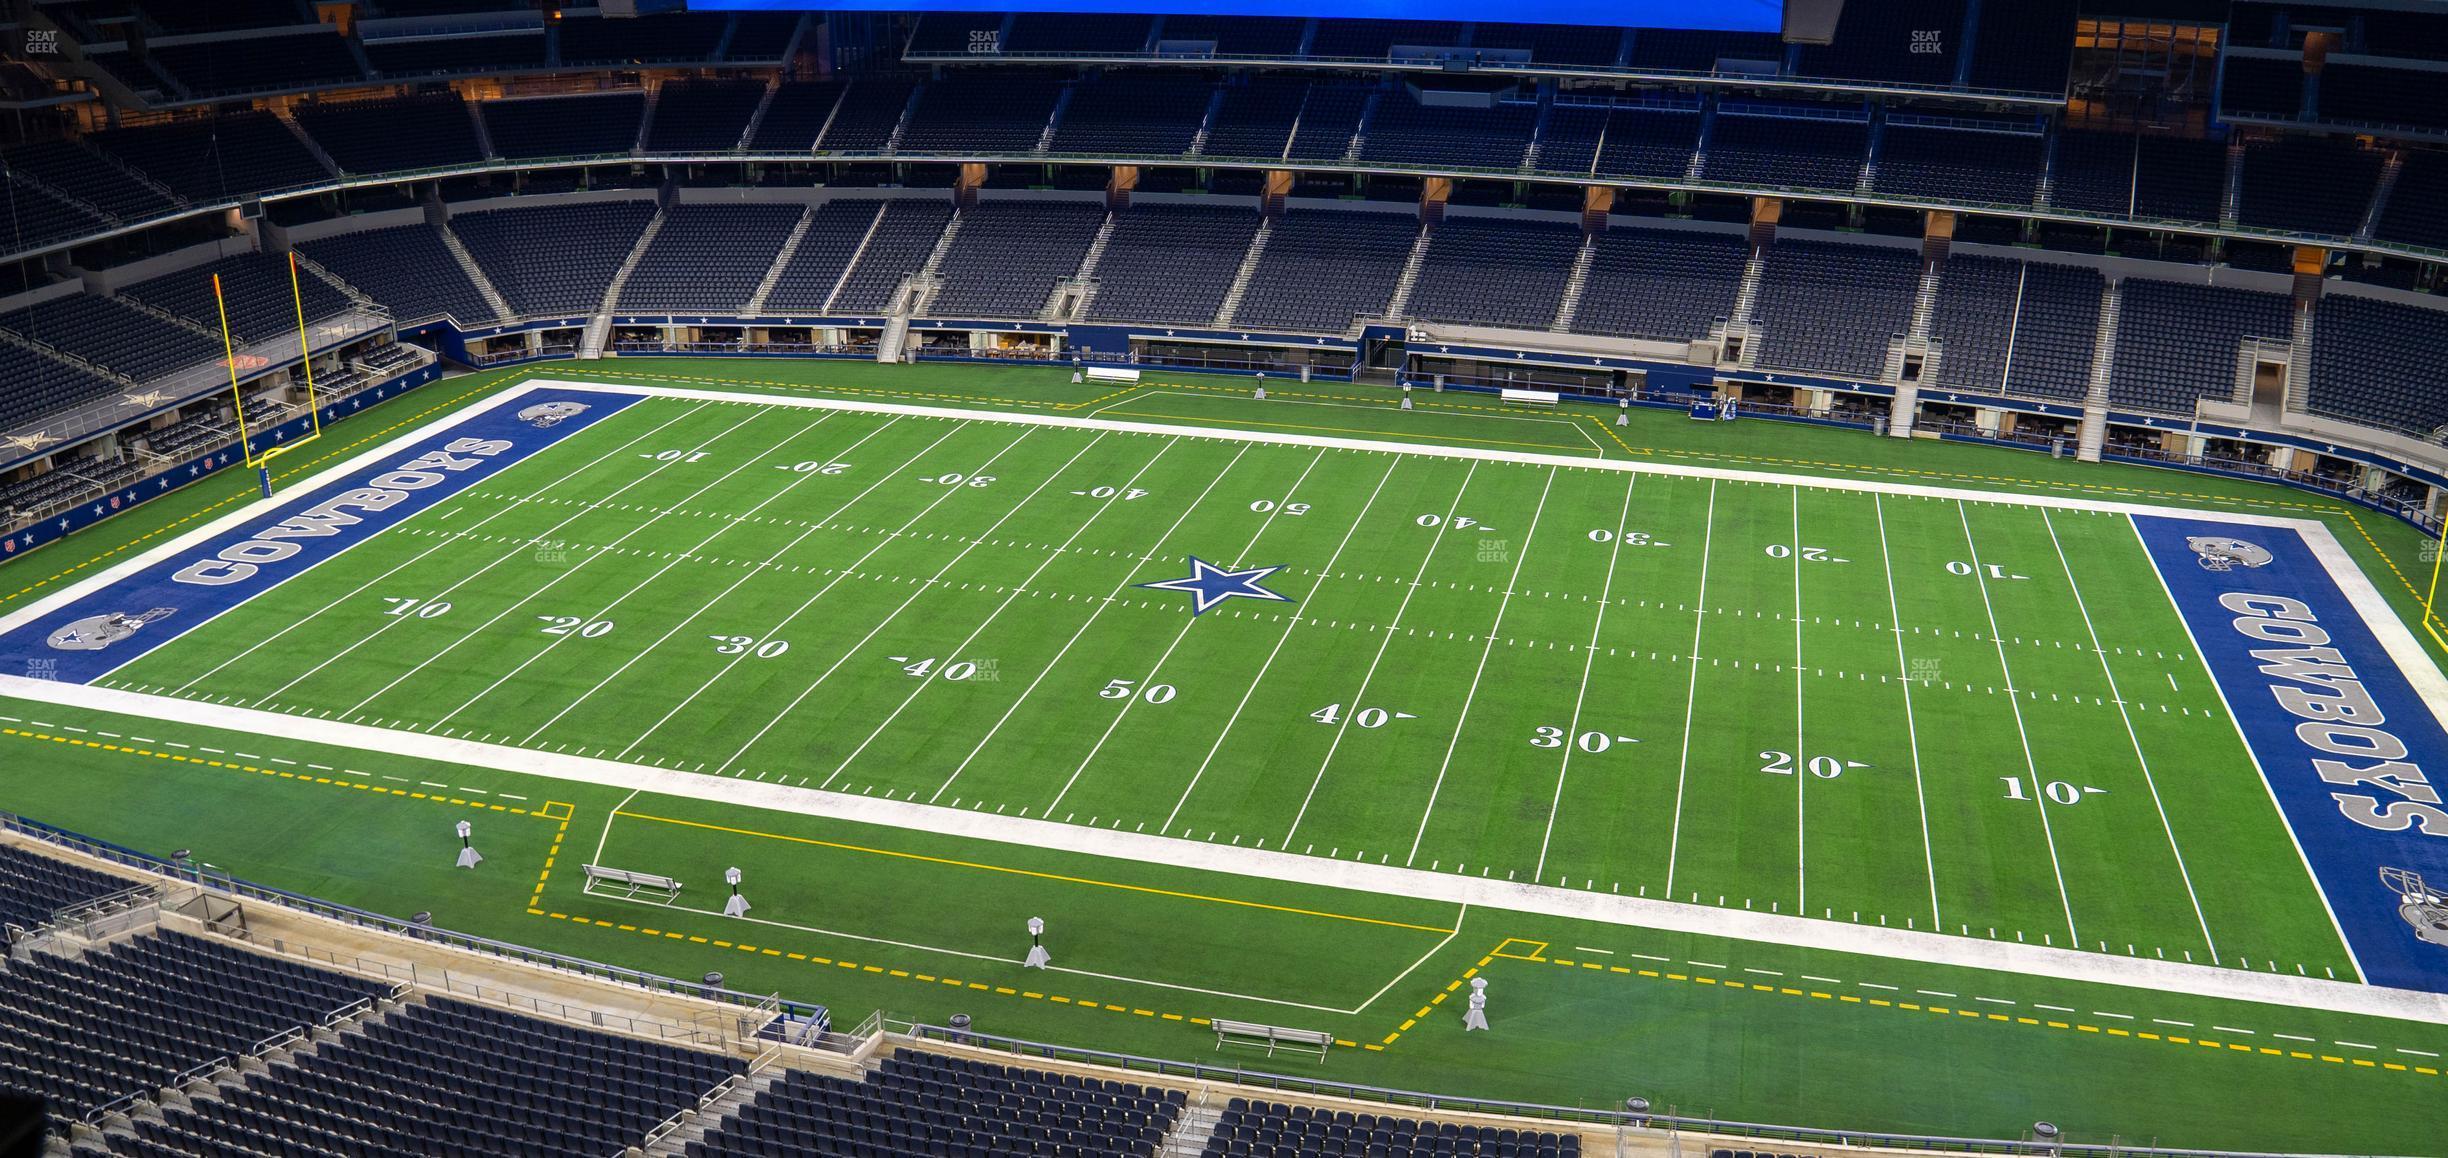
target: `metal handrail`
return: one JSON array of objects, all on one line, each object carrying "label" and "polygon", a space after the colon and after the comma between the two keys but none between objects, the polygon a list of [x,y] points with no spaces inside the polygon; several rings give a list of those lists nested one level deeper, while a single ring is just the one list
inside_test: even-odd
[{"label": "metal handrail", "polygon": [[2074,1155],[2083,1158],[2304,1158],[2293,1154],[2055,1141],[2047,1142],[1841,1130],[1631,1110],[1597,1109],[1495,1099],[1460,1097],[1224,1066],[1057,1045],[920,1023],[886,1022],[905,1027],[898,1032],[915,1041],[938,1041],[1013,1054],[1104,1066],[1176,1079],[1227,1083],[1449,1113],[1465,1113],[1573,1123],[1623,1130],[1683,1131],[1832,1145],[2042,1156]]},{"label": "metal handrail", "polygon": [[2120,215],[2017,202],[1908,197],[1843,188],[1660,178],[1634,175],[1492,166],[1433,165],[1402,161],[1336,162],[1275,157],[1040,151],[954,151],[693,150],[660,152],[635,148],[611,152],[489,159],[478,163],[429,166],[326,178],[191,202],[172,211],[119,221],[112,229],[36,242],[17,252],[0,253],[0,261],[16,261],[252,202],[277,201],[350,189],[445,177],[602,164],[645,162],[675,164],[939,161],[946,162],[1170,165],[1465,177],[1480,176],[1580,184],[1596,181],[1621,187],[1743,195],[1780,194],[1911,209],[1972,210],[2079,224],[2176,231],[2233,238],[2293,243],[2316,242],[2334,248],[2435,260],[2448,258],[2448,248],[2370,238],[2134,214]]}]

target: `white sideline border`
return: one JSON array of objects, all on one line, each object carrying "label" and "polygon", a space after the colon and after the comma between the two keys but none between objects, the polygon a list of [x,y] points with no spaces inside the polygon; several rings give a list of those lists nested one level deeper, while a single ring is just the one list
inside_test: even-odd
[{"label": "white sideline border", "polygon": [[[1622,925],[2009,972],[2044,978],[2448,1024],[2448,995],[2063,949],[1743,911],[1267,851],[706,775],[77,684],[0,674],[0,696],[604,786],[901,829],[1221,873]],[[515,404],[532,392],[557,389],[687,400],[993,422],[1713,479],[2047,508],[2199,519],[2297,530],[2433,714],[2448,728],[2448,681],[2324,523],[2298,518],[1717,468],[1692,467],[1052,415],[766,395],[604,382],[531,378],[483,405],[443,416],[291,486],[290,495],[313,490],[475,416]],[[5,632],[270,512],[291,500],[279,497],[255,502],[0,618]]]}]

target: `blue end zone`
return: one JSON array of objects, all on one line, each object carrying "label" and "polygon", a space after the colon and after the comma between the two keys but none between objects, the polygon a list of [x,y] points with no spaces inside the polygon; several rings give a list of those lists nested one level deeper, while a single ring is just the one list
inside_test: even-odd
[{"label": "blue end zone", "polygon": [[2448,881],[2448,813],[2423,769],[2448,770],[2448,734],[2298,532],[2293,529],[2135,515],[2134,522],[2226,699],[2368,982],[2380,985],[2448,993],[2448,947],[2420,941],[2400,914],[2399,896],[2382,879],[2383,868],[2410,869],[2425,875],[2435,891]]},{"label": "blue end zone", "polygon": [[0,672],[86,684],[95,680],[280,583],[577,433],[638,400],[638,396],[570,390],[537,390],[478,413],[391,453],[355,473],[294,496],[273,510],[35,617],[0,635]]}]

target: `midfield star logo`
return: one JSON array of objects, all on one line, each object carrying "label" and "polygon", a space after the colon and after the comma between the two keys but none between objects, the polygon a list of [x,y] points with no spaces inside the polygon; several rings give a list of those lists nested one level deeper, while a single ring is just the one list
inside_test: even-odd
[{"label": "midfield star logo", "polygon": [[1283,569],[1284,564],[1231,571],[1217,567],[1192,555],[1188,559],[1193,574],[1182,578],[1139,584],[1143,588],[1190,592],[1194,598],[1193,615],[1201,614],[1231,598],[1249,598],[1264,601],[1293,602],[1289,597],[1259,586],[1260,581]]}]

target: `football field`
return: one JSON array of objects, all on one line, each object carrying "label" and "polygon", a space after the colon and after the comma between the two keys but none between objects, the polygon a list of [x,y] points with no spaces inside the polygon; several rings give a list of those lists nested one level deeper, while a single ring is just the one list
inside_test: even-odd
[{"label": "football field", "polygon": [[667,394],[617,395],[624,405],[222,610],[173,609],[178,634],[137,655],[96,649],[92,683],[122,691],[966,811],[1490,880],[2320,978],[2359,979],[2352,956],[2131,516],[2119,510],[1698,471],[1625,470],[1592,462],[893,408]]}]

